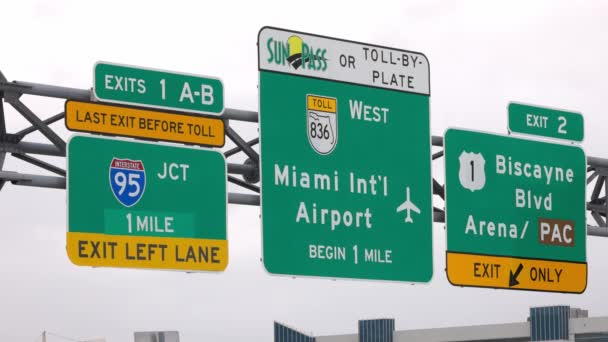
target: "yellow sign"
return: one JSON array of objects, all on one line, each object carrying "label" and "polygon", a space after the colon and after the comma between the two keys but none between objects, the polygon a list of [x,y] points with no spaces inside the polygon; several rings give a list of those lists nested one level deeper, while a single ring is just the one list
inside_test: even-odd
[{"label": "yellow sign", "polygon": [[127,236],[90,233],[67,232],[67,249],[70,260],[75,264],[81,266],[96,266],[162,269],[197,271],[223,271],[228,265],[228,247],[227,240],[196,239],[187,238],[134,236]]},{"label": "yellow sign", "polygon": [[65,120],[66,126],[69,130],[139,138],[220,147],[225,144],[224,123],[222,119],[201,116],[162,112],[148,109],[69,100],[65,103]]},{"label": "yellow sign", "polygon": [[307,108],[310,110],[316,110],[325,112],[336,113],[337,109],[337,100],[334,98],[325,97],[312,95],[307,95]]},{"label": "yellow sign", "polygon": [[472,286],[496,288],[506,288],[557,292],[580,293],[584,292],[587,282],[587,263],[581,263],[532,259],[447,252],[447,273],[448,279],[453,285],[464,286]]}]

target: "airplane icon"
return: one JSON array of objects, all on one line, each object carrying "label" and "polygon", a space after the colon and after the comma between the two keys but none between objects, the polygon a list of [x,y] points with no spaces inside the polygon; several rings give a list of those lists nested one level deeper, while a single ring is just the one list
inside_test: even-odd
[{"label": "airplane icon", "polygon": [[410,187],[406,187],[406,201],[401,204],[395,211],[400,212],[404,210],[407,210],[407,215],[405,219],[406,224],[407,223],[413,223],[413,221],[411,217],[411,211],[413,211],[418,214],[420,214],[420,210],[414,203],[410,201]]}]

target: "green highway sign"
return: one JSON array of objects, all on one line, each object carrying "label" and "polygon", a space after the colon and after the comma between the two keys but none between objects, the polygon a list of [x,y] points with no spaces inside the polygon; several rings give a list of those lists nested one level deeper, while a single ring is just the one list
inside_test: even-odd
[{"label": "green highway sign", "polygon": [[587,282],[586,246],[586,206],[585,199],[586,177],[586,158],[582,149],[577,146],[522,139],[513,137],[454,129],[446,131],[444,143],[446,183],[447,271],[449,281],[455,285],[527,290],[580,293],[585,290]]},{"label": "green highway sign", "polygon": [[508,107],[508,112],[509,118],[508,123],[509,131],[514,132],[568,140],[580,142],[584,139],[584,122],[583,117],[580,113],[522,104],[516,103],[510,103]]},{"label": "green highway sign", "polygon": [[183,147],[166,144],[136,142],[119,139],[100,138],[85,136],[74,136],[69,140],[67,155],[68,168],[67,172],[68,216],[67,249],[70,260],[76,265],[165,269],[192,271],[223,271],[228,262],[228,250],[226,232],[227,218],[226,164],[223,154],[218,151]]},{"label": "green highway sign", "polygon": [[258,34],[259,55],[261,198],[264,266],[272,274],[387,280],[415,282],[428,282],[432,276],[432,208],[429,112],[429,65],[425,56],[420,53],[348,41],[274,28],[265,27]]},{"label": "green highway sign", "polygon": [[94,80],[93,93],[96,99],[101,101],[136,105],[156,108],[177,110],[216,115],[222,115],[224,108],[224,93],[222,81],[217,78],[180,73],[102,62],[97,62],[94,67]]}]

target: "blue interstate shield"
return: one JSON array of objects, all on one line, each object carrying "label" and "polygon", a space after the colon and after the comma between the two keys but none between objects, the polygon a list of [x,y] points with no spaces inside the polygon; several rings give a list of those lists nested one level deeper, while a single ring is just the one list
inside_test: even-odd
[{"label": "blue interstate shield", "polygon": [[142,198],[145,188],[145,172],[143,162],[139,160],[135,160],[113,158],[109,170],[110,186],[115,197],[124,207],[130,207],[134,205]]}]

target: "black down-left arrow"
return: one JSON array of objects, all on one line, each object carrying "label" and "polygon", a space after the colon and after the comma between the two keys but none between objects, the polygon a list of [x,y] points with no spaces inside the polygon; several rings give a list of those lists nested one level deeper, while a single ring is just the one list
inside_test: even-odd
[{"label": "black down-left arrow", "polygon": [[515,286],[519,284],[519,282],[517,279],[523,268],[524,267],[522,263],[520,263],[514,274],[512,270],[510,270],[509,283],[509,287],[511,287]]}]

